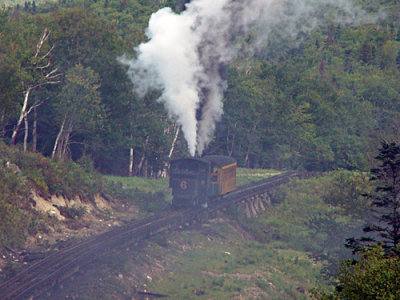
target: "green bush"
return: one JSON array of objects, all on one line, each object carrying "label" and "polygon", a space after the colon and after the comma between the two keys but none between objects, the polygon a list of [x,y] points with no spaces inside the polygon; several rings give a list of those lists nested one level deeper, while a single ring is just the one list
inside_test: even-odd
[{"label": "green bush", "polygon": [[7,203],[2,198],[0,201],[0,246],[7,246],[13,248],[18,248],[22,247],[26,237],[27,233],[28,223],[29,216],[25,214],[22,210],[17,207]]},{"label": "green bush", "polygon": [[[4,163],[12,163],[19,169],[21,173],[35,188],[42,196],[61,195],[70,198],[79,196],[83,199],[93,200],[94,195],[103,191],[103,180],[100,175],[95,173],[91,167],[91,163],[88,158],[84,158],[80,161],[81,165],[70,161],[54,161],[39,154],[35,153],[26,153],[11,147],[1,145],[0,150]],[[90,172],[86,171],[90,168]]]},{"label": "green bush", "polygon": [[342,170],[337,172],[332,173],[332,176],[329,176],[330,180],[330,184],[325,186],[326,190],[324,191],[323,198],[325,202],[334,206],[338,206],[344,209],[346,213],[351,214],[363,215],[367,212],[370,205],[370,201],[362,195],[368,192],[373,188],[367,176],[363,173],[351,171]]},{"label": "green bush", "polygon": [[69,207],[61,206],[57,206],[60,212],[60,214],[67,218],[72,219],[78,219],[82,217],[87,211],[86,207],[82,206],[75,206]]}]

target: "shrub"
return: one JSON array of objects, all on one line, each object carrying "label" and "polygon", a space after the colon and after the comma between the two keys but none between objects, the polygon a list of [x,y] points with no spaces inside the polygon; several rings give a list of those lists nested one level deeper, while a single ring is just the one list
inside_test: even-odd
[{"label": "shrub", "polygon": [[[9,147],[0,142],[0,246],[17,247],[22,247],[28,234],[32,235],[41,230],[46,230],[46,224],[49,220],[43,215],[35,211],[32,207],[30,201],[30,196],[32,189],[44,197],[48,197],[51,195],[62,195],[68,198],[72,198],[78,196],[84,199],[92,200],[97,193],[103,192],[104,185],[101,176],[95,173],[89,173],[79,165],[72,162],[53,161],[39,154],[33,153],[25,153],[13,147]],[[84,207],[75,207],[69,208],[63,207],[61,212],[65,217],[74,219],[82,217],[86,211]]]},{"label": "shrub", "polygon": [[67,218],[72,219],[78,219],[80,218],[87,212],[86,207],[82,206],[74,206],[70,207],[62,206],[57,206],[57,207],[59,210],[61,215]]}]

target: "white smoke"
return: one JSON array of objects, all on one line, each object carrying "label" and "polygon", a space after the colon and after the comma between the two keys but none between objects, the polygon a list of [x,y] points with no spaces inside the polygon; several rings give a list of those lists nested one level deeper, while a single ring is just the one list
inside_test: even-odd
[{"label": "white smoke", "polygon": [[[283,35],[295,38],[301,33],[307,33],[321,23],[329,19],[339,23],[353,23],[370,22],[365,11],[345,0],[192,0],[181,14],[176,14],[169,8],[163,8],[151,16],[147,33],[149,40],[136,48],[137,58],[130,60],[120,57],[120,61],[129,66],[129,74],[139,95],[144,96],[149,89],[158,89],[162,91],[159,101],[164,103],[171,117],[175,118],[182,128],[191,156],[195,155],[196,151],[201,155],[213,136],[215,125],[223,113],[222,100],[226,82],[223,70],[234,58],[246,51],[247,55],[264,46],[273,28],[279,28]],[[253,36],[251,43],[245,45],[239,40],[251,32]]]}]

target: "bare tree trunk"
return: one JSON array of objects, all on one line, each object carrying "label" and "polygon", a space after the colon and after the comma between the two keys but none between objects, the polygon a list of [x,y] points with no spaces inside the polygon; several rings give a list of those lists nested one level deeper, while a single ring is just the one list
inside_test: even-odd
[{"label": "bare tree trunk", "polygon": [[132,177],[133,175],[133,170],[134,154],[134,149],[132,146],[130,149],[129,164],[129,177]]},{"label": "bare tree trunk", "polygon": [[172,156],[176,143],[177,139],[179,135],[180,130],[180,126],[178,124],[176,127],[175,135],[172,143],[171,146],[168,157],[170,159]]},{"label": "bare tree trunk", "polygon": [[141,170],[143,166],[143,164],[145,160],[145,152],[143,152],[142,156],[138,164],[138,172],[141,173]]},{"label": "bare tree trunk", "polygon": [[37,151],[37,126],[38,122],[37,117],[37,109],[35,106],[34,111],[34,119],[33,124],[32,139],[32,151],[35,152]]},{"label": "bare tree trunk", "polygon": [[[232,156],[234,147],[235,145],[235,140],[236,134],[235,136],[234,131],[233,129],[232,133],[233,131],[231,139],[230,136],[231,134],[230,133],[228,128],[228,132],[226,140],[226,148],[229,156]],[[234,127],[235,129],[237,126],[237,122],[235,122]]]},{"label": "bare tree trunk", "polygon": [[16,137],[20,127],[26,115],[27,108],[30,94],[32,87],[30,86],[25,93],[24,100],[21,110],[20,115],[15,128],[14,128],[11,139],[10,144],[15,144]]},{"label": "bare tree trunk", "polygon": [[[249,159],[249,155],[253,142],[251,142],[249,141],[247,149],[245,158],[245,162],[247,165],[248,168],[250,164]],[[250,135],[254,133],[257,127],[257,125],[254,125],[251,131],[250,130]]]},{"label": "bare tree trunk", "polygon": [[5,109],[3,109],[0,116],[0,138],[4,137],[5,135],[5,116],[6,112],[5,114]]},{"label": "bare tree trunk", "polygon": [[176,129],[174,138],[172,142],[168,157],[168,161],[165,162],[164,165],[163,169],[160,175],[160,177],[165,178],[167,175],[167,170],[169,166],[169,160],[171,159],[176,143],[177,139],[179,135],[180,130],[180,126],[178,125],[176,125]]},{"label": "bare tree trunk", "polygon": [[144,177],[148,177],[148,161],[149,160],[145,159],[144,164],[143,175]]},{"label": "bare tree trunk", "polygon": [[65,124],[66,120],[66,116],[65,116],[56,139],[53,149],[51,157],[54,159],[58,148],[59,148],[59,143],[63,134]]},{"label": "bare tree trunk", "polygon": [[[140,172],[145,162],[145,156],[147,145],[149,141],[149,136],[147,136],[143,146],[143,153],[141,158],[138,164],[138,172]],[[146,172],[147,174],[147,171]],[[144,175],[144,172],[143,173]]]},{"label": "bare tree trunk", "polygon": [[249,167],[249,157],[250,145],[249,143],[248,147],[245,157],[245,163],[247,166],[248,169]]},{"label": "bare tree trunk", "polygon": [[61,147],[60,157],[58,157],[62,160],[64,160],[65,159],[69,144],[70,137],[72,132],[73,126],[72,122],[70,122],[68,128],[64,134],[63,145],[62,149]]},{"label": "bare tree trunk", "polygon": [[25,115],[24,120],[25,127],[24,134],[24,138],[23,149],[25,153],[27,150],[27,144],[29,132],[29,124],[28,115]]}]

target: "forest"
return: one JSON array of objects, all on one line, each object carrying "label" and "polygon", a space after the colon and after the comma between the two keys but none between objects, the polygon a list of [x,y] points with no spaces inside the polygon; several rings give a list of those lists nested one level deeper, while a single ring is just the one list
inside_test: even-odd
[{"label": "forest", "polygon": [[[160,176],[169,158],[189,155],[186,142],[176,120],[169,118],[164,106],[157,101],[159,91],[148,92],[144,98],[137,95],[127,74],[127,67],[117,60],[122,55],[135,56],[135,48],[146,39],[146,28],[150,15],[166,5],[178,12],[184,9],[185,1],[120,0],[68,1],[42,3],[28,2],[11,6],[3,5],[0,12],[0,139],[25,151],[39,152],[54,159],[90,162],[102,173],[121,175]],[[272,28],[268,44],[251,57],[239,56],[226,67],[227,84],[223,98],[224,112],[216,127],[215,134],[205,153],[230,155],[236,158],[242,167],[311,170],[332,170],[340,168],[355,170],[369,170],[374,154],[382,140],[397,140],[400,123],[400,25],[398,1],[353,1],[371,15],[379,13],[380,17],[375,23],[341,24],[332,20],[314,28],[304,37],[281,37],[278,28]]]}]

